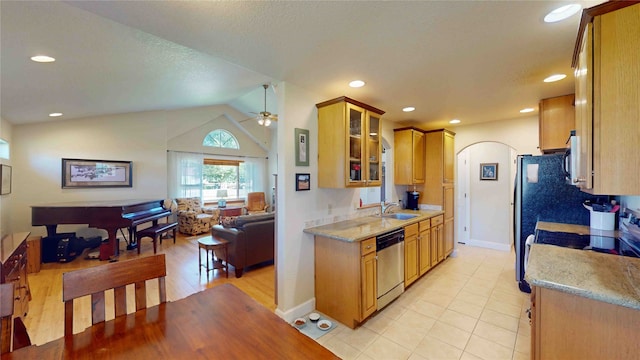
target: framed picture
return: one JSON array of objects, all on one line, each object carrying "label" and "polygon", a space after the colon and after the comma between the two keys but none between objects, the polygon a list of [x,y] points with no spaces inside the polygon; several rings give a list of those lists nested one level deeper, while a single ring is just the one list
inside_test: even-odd
[{"label": "framed picture", "polygon": [[296,173],[296,191],[305,191],[310,190],[310,174],[306,173]]},{"label": "framed picture", "polygon": [[132,161],[93,160],[73,159],[66,159],[62,158],[62,188],[89,188],[128,187],[132,187]]},{"label": "framed picture", "polygon": [[498,178],[498,163],[481,163],[480,166],[480,180],[497,180]]},{"label": "framed picture", "polygon": [[295,149],[295,166],[309,166],[309,130],[296,128],[294,129],[295,135],[295,140],[296,144]]},{"label": "framed picture", "polygon": [[4,195],[12,193],[11,192],[12,171],[12,167],[7,165],[2,165],[0,168],[0,176],[1,180],[0,187],[0,195]]}]

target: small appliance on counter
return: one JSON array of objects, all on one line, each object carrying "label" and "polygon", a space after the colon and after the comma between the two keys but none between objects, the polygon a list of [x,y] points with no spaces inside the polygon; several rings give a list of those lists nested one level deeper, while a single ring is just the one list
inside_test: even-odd
[{"label": "small appliance on counter", "polygon": [[420,196],[419,192],[415,191],[406,191],[404,203],[405,205],[405,209],[414,210],[419,210],[419,196]]}]

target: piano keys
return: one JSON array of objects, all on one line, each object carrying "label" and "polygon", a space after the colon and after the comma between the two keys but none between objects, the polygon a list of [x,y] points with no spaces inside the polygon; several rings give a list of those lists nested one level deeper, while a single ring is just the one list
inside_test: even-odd
[{"label": "piano keys", "polygon": [[58,224],[87,224],[88,226],[106,230],[109,237],[108,243],[103,242],[100,247],[100,260],[109,260],[118,255],[118,250],[116,232],[122,228],[129,228],[130,240],[134,236],[136,226],[148,222],[153,222],[153,226],[157,224],[158,219],[171,215],[171,211],[162,207],[163,200],[114,200],[110,201],[89,201],[56,203],[32,206],[32,226],[45,226],[47,230],[47,236],[55,236]]}]

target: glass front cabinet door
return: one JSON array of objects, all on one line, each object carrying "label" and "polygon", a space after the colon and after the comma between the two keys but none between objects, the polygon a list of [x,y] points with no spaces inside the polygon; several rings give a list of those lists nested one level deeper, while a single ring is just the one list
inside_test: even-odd
[{"label": "glass front cabinet door", "polygon": [[385,112],[347,97],[342,97],[317,104],[319,117],[318,160],[319,171],[318,178],[318,186],[331,188],[368,187],[381,186],[381,116]]}]

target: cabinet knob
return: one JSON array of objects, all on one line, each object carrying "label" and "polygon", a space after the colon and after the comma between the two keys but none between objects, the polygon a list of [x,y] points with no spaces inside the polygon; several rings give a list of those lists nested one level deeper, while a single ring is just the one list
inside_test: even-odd
[{"label": "cabinet knob", "polygon": [[573,181],[573,183],[582,183],[586,182],[586,179],[582,178],[574,178]]},{"label": "cabinet knob", "polygon": [[372,245],[368,245],[367,247],[366,245],[366,249],[371,249],[372,247]]}]

